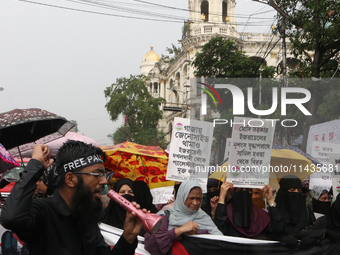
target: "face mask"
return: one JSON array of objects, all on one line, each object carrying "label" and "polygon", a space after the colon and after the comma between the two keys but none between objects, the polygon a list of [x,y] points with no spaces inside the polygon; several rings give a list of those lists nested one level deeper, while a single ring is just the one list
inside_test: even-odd
[{"label": "face mask", "polygon": [[101,193],[102,195],[106,195],[108,192],[108,186],[106,185],[104,185],[104,189]]},{"label": "face mask", "polygon": [[133,196],[129,194],[125,194],[121,196],[123,197],[129,201],[130,202],[134,201],[134,196]]}]

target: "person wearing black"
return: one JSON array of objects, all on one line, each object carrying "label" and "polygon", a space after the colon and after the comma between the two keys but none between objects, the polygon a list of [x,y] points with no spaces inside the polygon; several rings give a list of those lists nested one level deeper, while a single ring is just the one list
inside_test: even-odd
[{"label": "person wearing black", "polygon": [[[103,187],[106,183],[104,163],[106,156],[102,149],[77,141],[68,141],[59,149],[56,159],[56,165],[59,176],[57,182],[58,189],[51,198],[39,199],[32,199],[37,180],[42,176],[44,169],[48,168],[52,163],[50,159],[50,151],[48,146],[39,144],[35,145],[32,153],[32,157],[25,169],[21,178],[15,185],[2,210],[0,221],[5,228],[13,230],[22,241],[26,242],[30,255],[84,255],[133,254],[138,243],[136,238],[142,226],[141,222],[135,217],[135,213],[127,213],[123,234],[112,250],[105,242],[97,223],[102,209],[100,198]],[[138,209],[140,205],[134,204]]]},{"label": "person wearing black", "polygon": [[[104,210],[103,218],[102,222],[109,225],[122,229],[124,228],[124,226],[126,215],[126,210],[120,205],[116,202],[112,200],[111,199],[107,206]],[[135,201],[134,192],[134,182],[129,179],[125,178],[124,178],[117,181],[112,190],[113,190],[122,196],[130,202]]]},{"label": "person wearing black", "polygon": [[334,243],[338,243],[337,248],[338,253],[340,249],[340,194],[338,194],[335,202],[331,206],[329,211],[326,216],[320,217],[314,224],[307,227],[296,234],[296,237],[301,240],[301,244],[302,248],[307,249],[314,245],[321,245],[327,241],[327,239]]},{"label": "person wearing black", "polygon": [[144,208],[148,210],[152,213],[157,213],[158,211],[154,204],[153,203],[153,198],[148,185],[143,181],[134,181],[134,187],[135,191],[134,193],[135,197],[135,201],[143,208]]},{"label": "person wearing black", "polygon": [[291,248],[297,247],[299,242],[295,235],[307,226],[312,225],[315,219],[313,212],[307,209],[302,193],[302,186],[301,182],[299,178],[293,175],[288,175],[281,178],[280,183],[280,187],[277,193],[275,201],[277,205],[277,208],[282,218],[283,219],[281,223],[277,225],[277,233],[281,233],[281,237],[280,240]]},{"label": "person wearing black", "polygon": [[270,230],[271,219],[267,212],[252,203],[252,198],[251,189],[239,188],[233,188],[233,184],[224,180],[224,181],[220,188],[220,193],[214,219],[214,222],[221,232],[225,235],[229,236],[244,237],[258,239],[266,239],[268,231]]},{"label": "person wearing black", "polygon": [[219,187],[222,183],[221,184],[219,180],[212,178],[208,178],[207,185],[207,190],[206,199],[203,204],[202,203],[201,209],[205,212],[213,219],[215,214],[218,198],[220,191]]}]

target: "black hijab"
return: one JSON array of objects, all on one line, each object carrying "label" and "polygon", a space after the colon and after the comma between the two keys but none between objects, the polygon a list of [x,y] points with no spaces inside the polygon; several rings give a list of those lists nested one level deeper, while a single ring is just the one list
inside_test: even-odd
[{"label": "black hijab", "polygon": [[212,209],[210,203],[211,198],[216,197],[214,196],[219,196],[219,195],[220,192],[219,187],[222,183],[221,184],[219,180],[213,178],[208,178],[207,185],[207,190],[209,190],[211,188],[218,188],[216,191],[210,192],[208,191],[206,195],[206,199],[200,208],[204,211],[210,216],[211,216],[211,213]]},{"label": "black hijab", "polygon": [[289,192],[288,190],[291,188],[298,189],[302,189],[302,185],[300,179],[293,175],[288,175],[283,177],[280,181],[280,188],[278,191],[275,201],[277,205],[278,210],[280,213],[284,223],[284,230],[286,235],[292,235],[296,233],[304,228],[309,225],[309,221],[308,217],[307,210],[303,197],[302,192]]},{"label": "black hijab", "polygon": [[135,201],[144,209],[150,210],[151,213],[156,213],[158,212],[157,208],[153,205],[153,198],[149,188],[147,184],[143,181],[134,181],[134,187]]},{"label": "black hijab", "polygon": [[339,193],[336,198],[335,202],[331,205],[330,210],[326,217],[327,217],[327,229],[339,231],[340,233],[340,193]]},{"label": "black hijab", "polygon": [[[103,223],[122,229],[124,228],[124,224],[126,216],[126,210],[122,207],[116,202],[112,200],[111,199],[108,205],[104,210]],[[134,187],[134,182],[129,179],[125,178],[117,181],[117,182],[112,189],[118,193],[121,187],[126,184],[135,192]],[[134,197],[130,195],[124,195],[122,196],[131,202],[134,201]]]}]

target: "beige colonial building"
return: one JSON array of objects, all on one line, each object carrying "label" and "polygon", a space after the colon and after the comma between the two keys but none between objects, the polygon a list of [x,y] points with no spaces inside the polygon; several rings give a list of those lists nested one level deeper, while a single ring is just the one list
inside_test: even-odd
[{"label": "beige colonial building", "polygon": [[[144,55],[140,69],[142,73],[150,78],[149,91],[154,97],[163,97],[168,102],[163,106],[179,107],[178,111],[164,111],[164,116],[160,123],[166,133],[172,130],[173,118],[177,116],[186,117],[190,116],[200,119],[199,108],[193,107],[200,104],[189,99],[200,95],[200,90],[195,87],[190,87],[190,79],[195,78],[193,67],[189,64],[194,60],[196,53],[200,51],[201,47],[213,37],[220,36],[233,39],[247,55],[253,58],[257,61],[261,61],[265,65],[278,67],[282,59],[282,47],[280,37],[271,33],[241,33],[237,31],[237,25],[235,17],[235,0],[189,0],[189,20],[184,24],[183,31],[183,37],[181,43],[181,52],[175,56],[172,60],[167,56],[160,56],[151,48],[149,52]],[[289,43],[287,40],[287,48],[289,48]],[[170,140],[170,135],[167,136],[168,140]]]}]

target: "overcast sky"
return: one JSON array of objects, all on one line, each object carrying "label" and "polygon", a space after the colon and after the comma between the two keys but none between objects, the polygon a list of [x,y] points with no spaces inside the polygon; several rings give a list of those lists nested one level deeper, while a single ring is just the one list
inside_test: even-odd
[{"label": "overcast sky", "polygon": [[[184,20],[188,19],[188,12],[157,6],[147,5],[141,1],[131,0],[112,1],[108,0],[95,0],[99,3],[117,8],[127,8],[129,12],[123,12],[116,9],[99,8],[83,1],[73,0],[34,0],[30,1],[10,0],[0,0],[0,87],[5,88],[0,93],[0,112],[5,112],[17,108],[41,108],[62,116],[70,120],[76,120],[80,131],[85,135],[95,140],[102,145],[113,144],[106,136],[112,133],[122,125],[122,118],[116,122],[111,121],[105,107],[104,89],[115,82],[117,78],[141,73],[139,69],[143,57],[152,45],[157,53],[167,55],[166,48],[181,38],[181,31]],[[239,32],[270,32],[270,22],[268,18],[272,18],[276,14],[270,7],[257,2],[238,0],[236,7],[236,18]],[[146,0],[146,2],[187,9],[188,0]],[[179,18],[175,22],[153,21],[144,19],[162,19],[171,15]],[[141,11],[153,12],[152,16],[140,16]],[[117,15],[133,17],[142,19],[135,19],[112,16]],[[85,10],[93,13],[82,12],[70,9]],[[92,12],[106,13],[110,15],[96,14]],[[162,17],[155,16],[160,13]],[[253,13],[262,13],[257,15]]]}]

